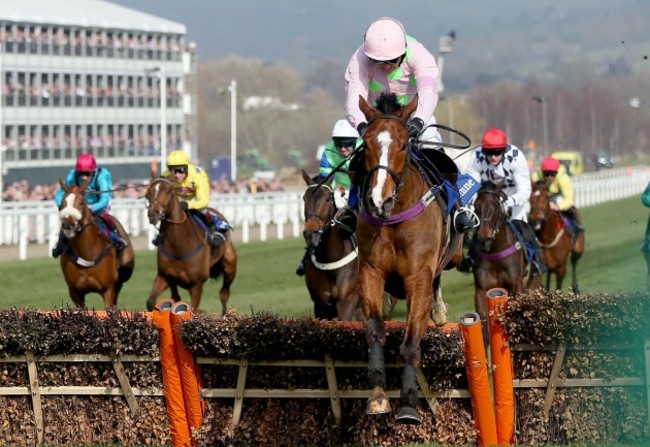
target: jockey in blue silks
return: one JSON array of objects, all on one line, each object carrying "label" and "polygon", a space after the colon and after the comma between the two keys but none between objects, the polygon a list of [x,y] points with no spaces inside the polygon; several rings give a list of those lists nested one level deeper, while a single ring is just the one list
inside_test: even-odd
[{"label": "jockey in blue silks", "polygon": [[[97,164],[93,155],[88,153],[83,153],[78,156],[76,163],[75,168],[69,171],[65,180],[67,186],[79,186],[89,177],[91,177],[86,189],[85,200],[92,214],[100,217],[104,221],[111,232],[111,240],[119,252],[128,246],[128,242],[119,232],[117,224],[114,218],[109,214],[110,202],[112,195],[112,177],[110,171],[105,168],[97,168]],[[52,251],[52,256],[55,258],[65,251],[67,244],[67,240],[61,231],[58,240]],[[63,201],[65,192],[63,188],[59,188],[56,193],[54,199],[56,204],[59,209]]]}]

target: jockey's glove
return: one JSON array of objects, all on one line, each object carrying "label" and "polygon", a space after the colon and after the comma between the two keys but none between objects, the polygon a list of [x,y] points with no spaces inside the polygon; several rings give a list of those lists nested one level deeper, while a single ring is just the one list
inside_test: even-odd
[{"label": "jockey's glove", "polygon": [[407,122],[407,128],[409,135],[411,138],[415,138],[419,137],[420,133],[421,133],[424,126],[424,123],[422,119],[418,118],[414,118]]},{"label": "jockey's glove", "polygon": [[515,205],[515,200],[511,197],[509,197],[505,200],[501,202],[503,209],[504,213],[507,215],[511,214],[510,213],[511,208]]},{"label": "jockey's glove", "polygon": [[360,122],[357,127],[357,131],[358,131],[360,136],[363,138],[363,136],[364,136],[368,126],[368,123],[366,122]]},{"label": "jockey's glove", "polygon": [[186,210],[188,209],[188,205],[187,201],[182,201],[180,202],[182,210]]}]

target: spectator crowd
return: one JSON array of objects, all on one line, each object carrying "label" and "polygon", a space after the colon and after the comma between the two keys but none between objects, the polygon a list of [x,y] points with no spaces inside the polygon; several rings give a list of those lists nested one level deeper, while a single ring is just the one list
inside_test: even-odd
[{"label": "spectator crowd", "polygon": [[[224,179],[211,181],[211,194],[218,194],[275,192],[284,190],[283,182],[277,178],[270,180],[252,177],[237,180],[236,182]],[[50,184],[38,184],[33,186],[26,180],[21,180],[5,185],[2,192],[2,200],[8,202],[21,201],[28,200],[32,201],[47,200],[53,200],[55,193],[59,186],[58,183]],[[114,197],[135,198],[142,197],[144,188],[148,182],[147,180],[132,180],[118,183],[114,185]]]}]

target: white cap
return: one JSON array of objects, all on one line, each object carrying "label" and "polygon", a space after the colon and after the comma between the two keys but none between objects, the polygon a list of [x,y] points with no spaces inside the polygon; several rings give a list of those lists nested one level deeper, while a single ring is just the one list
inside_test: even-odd
[{"label": "white cap", "polygon": [[359,138],[359,133],[347,120],[343,119],[336,122],[332,131],[332,137],[339,138]]}]

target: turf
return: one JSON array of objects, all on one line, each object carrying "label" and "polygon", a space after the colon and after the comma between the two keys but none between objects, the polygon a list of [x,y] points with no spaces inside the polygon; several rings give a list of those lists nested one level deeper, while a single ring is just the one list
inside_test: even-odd
[{"label": "turf", "polygon": [[[578,267],[580,288],[583,293],[625,290],[643,290],[645,286],[645,264],[639,250],[648,216],[648,209],[641,205],[639,195],[631,198],[581,210],[586,230],[587,247]],[[299,317],[314,313],[303,279],[293,274],[303,252],[303,241],[299,239],[287,239],[237,245],[239,259],[237,276],[233,285],[229,305],[242,313],[269,309],[282,316]],[[51,309],[72,305],[57,259],[44,258],[21,261],[5,261],[0,263],[0,277],[3,283],[2,307]],[[143,310],[155,275],[155,258],[153,252],[141,251],[136,253],[136,267],[132,278],[124,287],[117,304],[122,308]],[[473,310],[473,280],[471,275],[451,271],[443,273],[443,295],[450,308],[450,319],[455,322],[462,313]],[[205,285],[201,308],[208,312],[216,312],[220,307],[218,295],[221,284],[218,279]],[[88,295],[87,301],[88,307],[100,309],[104,307],[100,295]],[[400,301],[396,310],[396,319],[405,318],[405,305]],[[571,281],[565,280],[565,288]]]}]

